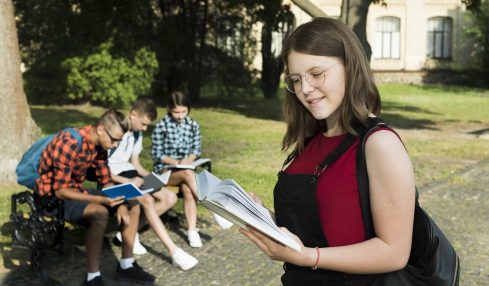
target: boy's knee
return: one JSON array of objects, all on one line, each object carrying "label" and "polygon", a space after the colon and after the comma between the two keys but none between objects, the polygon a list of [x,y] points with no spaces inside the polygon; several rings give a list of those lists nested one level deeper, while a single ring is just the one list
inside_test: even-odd
[{"label": "boy's knee", "polygon": [[145,208],[150,208],[154,207],[155,203],[155,199],[150,195],[145,195],[141,197],[140,202],[144,209]]},{"label": "boy's knee", "polygon": [[174,206],[177,202],[178,198],[176,194],[170,191],[169,191],[165,192],[165,194],[166,204],[170,206],[170,207]]},{"label": "boy's knee", "polygon": [[104,206],[95,204],[92,204],[87,207],[86,217],[90,223],[96,223],[102,226],[107,225],[109,218],[109,214],[108,210]]},{"label": "boy's knee", "polygon": [[140,205],[135,205],[131,207],[128,210],[128,211],[131,216],[134,215],[139,215],[140,213]]}]

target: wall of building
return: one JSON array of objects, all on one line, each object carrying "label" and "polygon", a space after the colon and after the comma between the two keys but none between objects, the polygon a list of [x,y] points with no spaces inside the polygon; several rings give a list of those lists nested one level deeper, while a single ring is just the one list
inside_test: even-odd
[{"label": "wall of building", "polygon": [[[389,16],[399,18],[400,24],[399,57],[386,59],[372,57],[371,66],[373,70],[384,71],[417,71],[425,69],[459,69],[470,68],[473,64],[470,55],[472,43],[465,35],[463,29],[465,25],[465,7],[460,0],[386,0],[387,7],[377,4],[371,4],[367,20],[367,37],[373,49],[376,27],[376,20],[381,17]],[[451,59],[435,60],[428,58],[428,20],[432,17],[448,17],[452,20],[451,47]],[[328,16],[337,17],[341,14],[341,0],[309,0],[323,10]],[[284,3],[290,3],[298,25],[307,22],[312,18],[288,0]]]}]

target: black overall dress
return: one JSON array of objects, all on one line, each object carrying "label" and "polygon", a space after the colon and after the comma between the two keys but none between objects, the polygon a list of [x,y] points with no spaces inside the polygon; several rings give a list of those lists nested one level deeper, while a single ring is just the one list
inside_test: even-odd
[{"label": "black overall dress", "polygon": [[[288,174],[281,170],[278,174],[278,180],[274,189],[274,201],[276,220],[278,226],[285,227],[291,232],[298,236],[306,247],[328,247],[328,243],[323,231],[317,206],[316,193],[318,178],[325,169],[329,165],[342,155],[356,139],[352,136],[349,136],[344,140],[352,142],[343,142],[334,150],[317,166],[315,174]],[[369,275],[354,275],[322,269],[313,270],[308,267],[300,267],[286,262],[283,266],[285,273],[281,278],[283,285],[289,286],[290,285],[319,285],[323,286],[338,285],[368,285],[372,277]],[[294,157],[294,153],[284,162],[284,168]],[[333,158],[336,151],[336,158]],[[342,148],[345,150],[337,150]]]}]

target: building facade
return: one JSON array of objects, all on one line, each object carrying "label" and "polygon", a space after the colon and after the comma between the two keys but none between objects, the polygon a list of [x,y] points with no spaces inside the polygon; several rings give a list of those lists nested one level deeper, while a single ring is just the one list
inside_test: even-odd
[{"label": "building facade", "polygon": [[[461,0],[385,0],[386,6],[375,4],[370,4],[367,21],[367,37],[372,49],[371,66],[374,71],[400,71],[413,72],[425,70],[447,70],[470,69],[473,65],[471,57],[472,41],[465,36],[464,29],[467,24],[465,19],[466,9]],[[309,0],[315,5],[331,17],[340,17],[342,0]],[[312,18],[289,0],[283,2],[291,5],[291,9],[295,16],[297,26],[308,21]]]}]

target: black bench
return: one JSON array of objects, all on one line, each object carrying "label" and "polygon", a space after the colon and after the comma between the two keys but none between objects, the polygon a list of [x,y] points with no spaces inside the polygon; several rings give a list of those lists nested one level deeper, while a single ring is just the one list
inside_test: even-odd
[{"label": "black bench", "polygon": [[[45,258],[47,253],[53,251],[63,255],[64,245],[63,243],[64,237],[63,201],[53,198],[50,200],[48,205],[42,206],[36,198],[32,191],[27,190],[11,196],[11,208],[10,221],[13,225],[12,234],[12,247],[19,249],[26,249],[30,251],[30,257],[31,269],[44,285],[55,286],[62,285],[59,282],[49,277],[46,267],[48,264]],[[55,215],[50,215],[47,213],[54,211]]]}]

